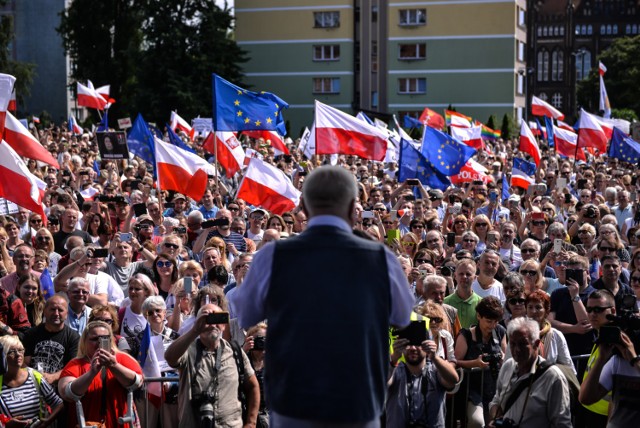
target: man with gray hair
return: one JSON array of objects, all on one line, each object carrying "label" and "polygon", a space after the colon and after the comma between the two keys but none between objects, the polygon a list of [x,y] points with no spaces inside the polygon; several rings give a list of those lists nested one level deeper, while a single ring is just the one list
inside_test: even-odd
[{"label": "man with gray hair", "polygon": [[[523,261],[530,260],[541,261],[540,256],[541,245],[538,241],[532,238],[527,238],[521,243],[520,250]],[[554,270],[549,266],[545,264],[543,275],[544,277],[553,278],[555,279],[557,277]],[[519,268],[512,268],[511,271],[517,271]]]},{"label": "man with gray hair", "polygon": [[450,305],[443,303],[447,288],[446,278],[438,275],[428,275],[424,277],[420,276],[416,282],[416,290],[421,292],[416,307],[422,305],[427,300],[432,300],[437,304],[442,306],[448,318],[450,327],[449,333],[451,333],[452,337],[456,337],[461,328],[457,313],[457,309]]},{"label": "man with gray hair", "polygon": [[[316,169],[308,176],[303,189],[301,204],[303,213],[309,218],[308,226],[300,235],[265,245],[255,256],[247,276],[234,297],[240,325],[247,328],[265,319],[269,323],[265,359],[265,390],[268,397],[273,426],[318,426],[347,424],[351,427],[378,427],[383,407],[389,361],[389,346],[379,338],[387,336],[390,325],[403,327],[409,324],[413,299],[406,277],[393,253],[379,243],[361,238],[353,234],[357,188],[353,175],[342,167],[325,166]],[[330,309],[330,314],[308,309],[320,303]],[[304,278],[304,287],[300,286],[299,278]]]},{"label": "man with gray hair", "polygon": [[627,190],[623,190],[617,193],[617,199],[618,205],[613,210],[613,214],[615,215],[620,232],[620,229],[627,219],[634,217],[633,206],[629,203],[630,201],[629,193]]},{"label": "man with gray hair", "polygon": [[90,294],[89,283],[84,277],[74,277],[68,282],[67,291],[69,302],[68,315],[64,323],[80,335],[81,335],[88,323],[88,320],[92,309],[86,305]]},{"label": "man with gray hair", "polygon": [[566,240],[567,235],[567,231],[565,227],[562,223],[558,222],[554,222],[547,228],[548,241],[541,244],[540,252],[538,261],[544,260],[548,253],[553,250],[554,246],[554,241],[558,239],[562,240],[562,247],[563,251],[570,252],[578,252],[578,248]]},{"label": "man with gray hair", "polygon": [[617,191],[618,190],[614,187],[607,187],[605,190],[604,194],[605,200],[605,205],[612,210],[616,207]]},{"label": "man with gray hair", "polygon": [[524,428],[548,426],[572,428],[569,385],[560,369],[544,360],[539,354],[540,341],[539,336],[540,332],[538,322],[525,318],[516,318],[508,324],[507,331],[512,358],[504,362],[498,376],[496,393],[490,404],[491,421],[488,427],[509,426]]}]

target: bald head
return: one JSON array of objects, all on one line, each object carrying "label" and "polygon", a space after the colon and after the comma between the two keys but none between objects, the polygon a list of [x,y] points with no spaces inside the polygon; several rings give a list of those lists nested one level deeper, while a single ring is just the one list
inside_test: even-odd
[{"label": "bald head", "polygon": [[355,180],[352,174],[347,170],[343,168],[334,166],[325,166],[314,170],[308,177],[304,185],[302,195],[303,207],[309,217],[326,214],[339,216],[347,220],[351,220],[354,203],[357,196],[357,188]]}]

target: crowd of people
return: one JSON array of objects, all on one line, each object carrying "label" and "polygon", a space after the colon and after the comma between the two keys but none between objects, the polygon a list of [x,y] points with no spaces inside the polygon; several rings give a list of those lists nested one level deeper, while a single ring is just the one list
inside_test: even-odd
[{"label": "crowd of people", "polygon": [[[428,188],[416,180],[398,181],[398,165],[339,155],[336,166],[327,166],[330,157],[304,158],[291,140],[288,155],[276,155],[268,141],[247,138],[242,141],[284,172],[303,193],[302,204],[290,211],[277,214],[234,197],[241,177],[209,176],[207,188],[199,201],[155,185],[152,166],[137,158],[121,161],[100,159],[94,134],[73,135],[62,127],[39,130],[39,140],[60,162],[60,170],[28,160],[29,170],[47,184],[43,202],[47,218],[22,208],[0,218],[0,340],[7,363],[0,387],[0,420],[7,426],[77,426],[79,416],[111,426],[133,414],[129,426],[160,427],[197,426],[264,427],[273,426],[320,426],[299,421],[338,423],[356,427],[628,426],[639,413],[640,359],[635,349],[640,290],[640,211],[637,166],[598,153],[585,162],[562,158],[541,142],[542,156],[532,186],[503,189],[503,176],[509,178],[518,142],[497,140],[474,158],[490,170],[486,180],[467,181],[443,190]],[[189,142],[198,155],[211,159],[202,147],[202,137]],[[417,342],[403,333],[414,327],[424,336]],[[163,382],[143,382],[154,375]]]}]

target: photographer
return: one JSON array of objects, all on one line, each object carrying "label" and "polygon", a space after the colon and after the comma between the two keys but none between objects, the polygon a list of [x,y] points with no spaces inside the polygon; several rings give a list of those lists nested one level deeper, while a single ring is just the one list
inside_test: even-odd
[{"label": "photographer", "polygon": [[540,427],[547,426],[571,428],[570,396],[568,384],[560,370],[546,361],[538,355],[540,347],[540,330],[537,322],[524,318],[517,318],[508,324],[509,345],[513,358],[506,361],[500,370],[495,396],[491,402],[489,427]]},{"label": "photographer", "polygon": [[[170,366],[179,369],[180,376],[178,400],[180,423],[186,426],[194,426],[211,427],[216,426],[239,427],[256,426],[260,401],[259,385],[247,356],[242,350],[222,339],[222,335],[228,324],[228,313],[224,313],[217,305],[207,304],[200,309],[193,327],[173,342],[165,352],[165,359]],[[241,403],[239,399],[239,392],[245,392],[247,413],[243,423]]]}]

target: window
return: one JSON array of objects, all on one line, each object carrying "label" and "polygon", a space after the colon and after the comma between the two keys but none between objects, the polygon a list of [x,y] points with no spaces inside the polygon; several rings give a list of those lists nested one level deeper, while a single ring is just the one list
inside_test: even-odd
[{"label": "window", "polygon": [[517,88],[516,88],[518,96],[519,95],[523,95],[524,93],[524,84],[525,76],[518,73],[517,75],[516,73],[516,80]]},{"label": "window", "polygon": [[399,60],[419,60],[426,59],[426,43],[418,43],[414,44],[399,44]]},{"label": "window", "polygon": [[547,101],[548,99],[548,95],[545,93],[543,92],[539,94],[538,97],[539,98],[544,101]]},{"label": "window", "polygon": [[542,36],[542,28],[541,26],[537,26],[536,31],[537,36],[540,37]]},{"label": "window", "polygon": [[585,50],[579,52],[576,56],[576,80],[580,81],[586,78],[591,68],[591,51]]},{"label": "window", "polygon": [[538,63],[537,78],[538,81],[549,81],[549,54],[547,50],[542,50],[538,52],[537,65]]},{"label": "window", "polygon": [[313,78],[313,93],[320,94],[336,94],[340,92],[340,78]]},{"label": "window", "polygon": [[618,25],[616,24],[614,24],[612,28],[612,34],[617,35],[618,33]]},{"label": "window", "polygon": [[399,86],[398,93],[403,94],[426,94],[426,78],[400,78],[398,80]]},{"label": "window", "polygon": [[518,25],[521,27],[525,27],[526,25],[526,14],[524,10],[522,8],[518,7]]},{"label": "window", "polygon": [[517,49],[518,47],[517,53],[518,51],[518,58],[517,56],[518,61],[523,62],[525,61],[525,56],[526,46],[524,42],[518,41],[517,44]]},{"label": "window", "polygon": [[587,33],[588,35],[592,35],[593,33],[593,27],[590,23],[587,27]]},{"label": "window", "polygon": [[399,12],[399,26],[407,26],[426,25],[426,9],[400,9]]},{"label": "window", "polygon": [[560,26],[560,36],[564,36],[565,34],[565,28],[564,26]]},{"label": "window", "polygon": [[314,28],[336,28],[340,26],[340,15],[339,11],[330,11],[328,12],[314,12]]},{"label": "window", "polygon": [[627,24],[625,28],[625,33],[627,34],[631,34],[631,25],[629,24]]},{"label": "window", "polygon": [[336,61],[340,59],[340,45],[314,45],[313,48],[313,61]]},{"label": "window", "polygon": [[372,91],[371,94],[371,107],[374,108],[378,108],[378,92],[376,91]]},{"label": "window", "polygon": [[378,71],[378,47],[377,40],[376,42],[375,40],[371,42],[371,71],[375,73],[376,72]]},{"label": "window", "polygon": [[638,34],[638,26],[637,24],[633,24],[632,27],[632,34]]},{"label": "window", "polygon": [[378,15],[379,9],[377,5],[372,5],[371,14],[372,14],[371,17],[373,23],[376,23],[378,20]]},{"label": "window", "polygon": [[548,27],[546,26],[544,26],[542,32],[543,37],[547,37],[548,35]]},{"label": "window", "polygon": [[551,101],[552,104],[555,108],[560,109],[562,108],[562,95],[558,92],[553,94]]},{"label": "window", "polygon": [[562,50],[557,49],[552,52],[552,62],[551,66],[552,70],[551,75],[551,81],[563,81],[563,64],[564,60]]}]

